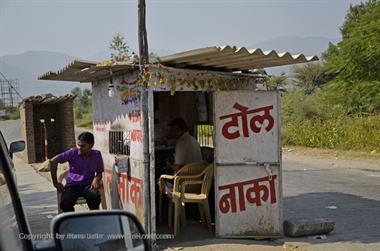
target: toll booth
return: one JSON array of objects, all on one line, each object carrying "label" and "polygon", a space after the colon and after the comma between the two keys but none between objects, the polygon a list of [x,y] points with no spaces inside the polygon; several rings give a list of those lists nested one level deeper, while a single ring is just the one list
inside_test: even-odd
[{"label": "toll booth", "polygon": [[48,72],[40,76],[39,80],[51,80],[91,82],[93,95],[93,124],[95,140],[95,148],[101,151],[105,167],[104,186],[106,195],[107,209],[123,209],[136,215],[149,235],[153,251],[157,249],[155,235],[165,233],[161,224],[157,222],[156,197],[158,193],[156,178],[163,159],[173,154],[174,143],[165,137],[166,127],[170,120],[179,116],[185,117],[191,133],[197,136],[199,144],[211,149],[213,157],[211,164],[214,168],[214,209],[215,229],[214,236],[222,238],[276,238],[282,236],[282,181],[280,129],[280,103],[278,91],[261,91],[257,86],[267,79],[255,73],[254,69],[311,62],[319,58],[272,51],[264,52],[260,49],[249,50],[242,48],[228,46],[220,47],[215,46],[187,51],[163,57],[142,68],[132,61],[116,62],[109,60],[94,62],[75,60],[62,69]]}]

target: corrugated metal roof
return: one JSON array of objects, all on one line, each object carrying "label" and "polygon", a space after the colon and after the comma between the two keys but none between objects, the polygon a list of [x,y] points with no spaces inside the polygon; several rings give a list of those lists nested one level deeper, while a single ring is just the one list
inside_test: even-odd
[{"label": "corrugated metal roof", "polygon": [[71,100],[75,98],[77,96],[73,95],[70,95],[70,94],[62,96],[54,96],[51,94],[46,94],[42,95],[34,96],[27,97],[23,99],[20,105],[27,102],[30,102],[34,104],[54,104],[62,102],[67,100]]},{"label": "corrugated metal roof", "polygon": [[109,77],[111,68],[114,74],[116,74],[120,71],[129,71],[137,68],[138,66],[131,64],[126,64],[104,65],[96,65],[99,63],[88,61],[78,60],[74,60],[63,68],[57,71],[50,71],[42,75],[37,79],[42,80],[54,80],[67,81],[86,82],[90,82]]},{"label": "corrugated metal roof", "polygon": [[[157,60],[163,65],[172,67],[205,70],[216,70],[228,72],[258,69],[292,64],[305,63],[318,60],[316,56],[307,57],[302,54],[292,55],[288,52],[278,53],[274,50],[268,51],[263,51],[260,49],[255,49],[249,50],[244,47],[226,46],[220,47],[214,46],[187,51],[163,57]],[[57,71],[50,71],[40,76],[39,80],[54,80],[84,82],[91,82],[109,77],[111,68],[113,73],[133,71],[138,69],[138,64],[127,62],[121,62],[114,64],[99,64],[95,62],[79,60],[75,60],[65,67]]]},{"label": "corrugated metal roof", "polygon": [[319,59],[315,56],[307,57],[302,54],[293,55],[288,52],[278,53],[274,50],[264,51],[258,48],[256,49],[246,49],[245,47],[225,46],[221,47],[216,46],[212,47],[209,47],[191,50],[159,58],[162,65],[184,68],[207,69],[229,71],[235,71],[257,69],[279,66],[311,62]]}]

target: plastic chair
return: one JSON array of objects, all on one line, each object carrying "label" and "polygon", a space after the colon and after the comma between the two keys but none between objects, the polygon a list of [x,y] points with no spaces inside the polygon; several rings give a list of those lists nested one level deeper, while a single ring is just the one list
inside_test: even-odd
[{"label": "plastic chair", "polygon": [[[165,182],[168,181],[174,181],[175,178],[179,175],[195,175],[200,173],[206,168],[207,164],[208,163],[201,161],[203,162],[194,162],[183,166],[176,174],[172,175],[167,175],[165,174],[160,176],[159,181],[160,192],[159,195],[159,219],[161,224],[162,222],[162,208],[163,196],[168,194],[168,192],[165,186]],[[174,190],[174,186],[173,184],[173,188]]]},{"label": "plastic chair", "polygon": [[210,147],[202,146],[201,149],[202,159],[207,162],[209,163],[213,163],[214,161],[214,148]]},{"label": "plastic chair", "polygon": [[[203,220],[205,214],[207,224],[210,231],[212,230],[211,225],[211,218],[209,204],[208,199],[208,195],[213,181],[214,175],[214,168],[213,164],[209,164],[204,171],[197,175],[188,176],[190,175],[183,176],[179,175],[175,178],[174,183],[173,191],[167,194],[172,203],[169,204],[169,225],[171,226],[172,213],[174,204],[174,233],[176,236],[179,232],[180,224],[180,218],[184,219],[184,209],[185,203],[197,203]],[[201,185],[200,193],[193,192],[187,190],[195,185]],[[179,191],[179,184],[181,184],[181,191]]]},{"label": "plastic chair", "polygon": [[[107,208],[106,205],[105,195],[102,180],[99,188],[99,192],[101,197],[101,203],[102,209],[106,209]],[[64,183],[65,179],[66,180],[68,173],[68,169],[61,174],[59,176],[57,179],[59,183]],[[58,214],[62,213],[63,212],[61,208],[60,207],[62,193],[61,193],[57,191],[57,200]],[[80,196],[77,200],[76,204],[87,204],[86,199],[82,196]]]}]

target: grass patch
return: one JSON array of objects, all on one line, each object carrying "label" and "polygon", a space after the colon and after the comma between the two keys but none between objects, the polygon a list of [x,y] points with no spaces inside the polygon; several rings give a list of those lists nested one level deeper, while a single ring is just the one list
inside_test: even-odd
[{"label": "grass patch", "polygon": [[6,111],[6,115],[2,117],[0,117],[0,120],[15,120],[20,119],[20,112],[18,108],[16,107],[6,107],[4,110]]},{"label": "grass patch", "polygon": [[91,108],[85,110],[83,109],[75,109],[74,114],[75,114],[75,118],[74,121],[75,127],[78,127],[92,129],[93,127],[93,119],[92,112]]},{"label": "grass patch", "polygon": [[295,145],[308,147],[347,150],[359,150],[367,152],[377,153],[380,152],[380,115],[374,116],[364,116],[352,117],[332,118],[323,120],[315,119],[306,120],[296,123],[288,122],[283,124],[282,131],[282,141],[284,145]]}]

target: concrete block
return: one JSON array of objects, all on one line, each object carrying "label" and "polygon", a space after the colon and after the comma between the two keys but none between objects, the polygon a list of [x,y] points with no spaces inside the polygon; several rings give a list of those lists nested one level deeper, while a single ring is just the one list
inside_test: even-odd
[{"label": "concrete block", "polygon": [[336,223],[331,220],[324,218],[317,218],[313,219],[293,219],[285,220],[283,225],[284,229],[284,233],[286,236],[293,237],[303,236],[310,235],[317,235],[330,233],[334,228],[335,224]]}]

